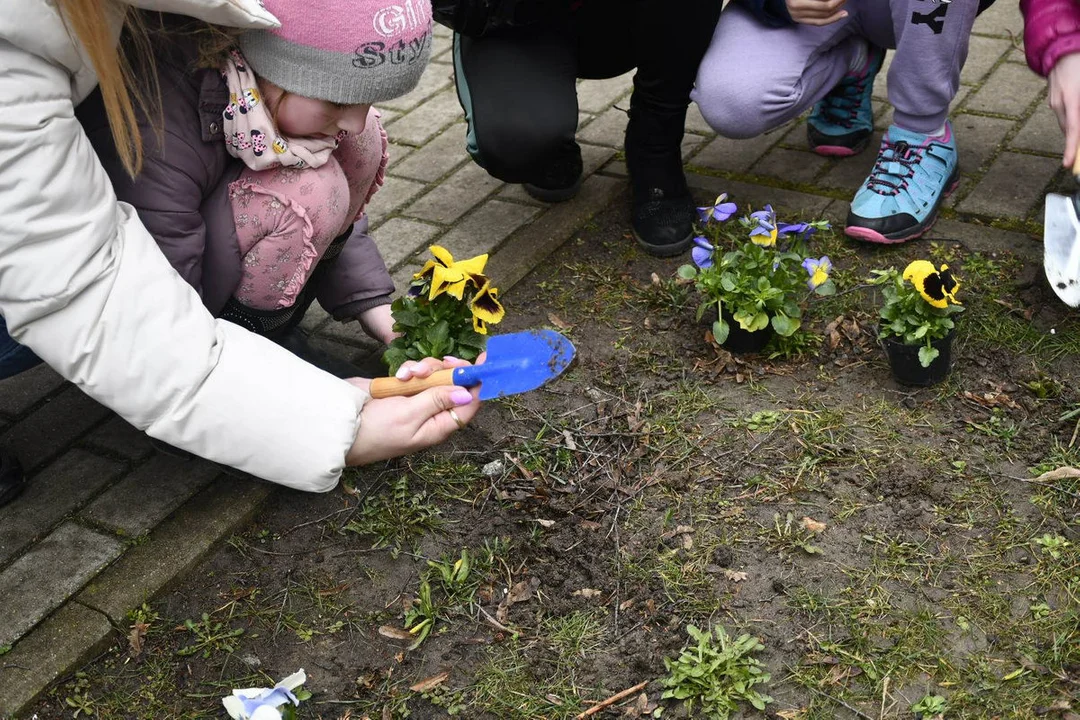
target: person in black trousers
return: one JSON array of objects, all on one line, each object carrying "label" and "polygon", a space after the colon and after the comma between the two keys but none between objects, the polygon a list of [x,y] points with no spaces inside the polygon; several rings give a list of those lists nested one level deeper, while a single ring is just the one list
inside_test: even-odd
[{"label": "person in black trousers", "polygon": [[632,226],[638,242],[654,256],[673,256],[688,249],[697,213],[682,168],[681,145],[690,94],[700,60],[708,46],[723,4],[719,0],[506,0],[435,0],[435,18],[456,30],[454,40],[455,80],[468,125],[467,148],[473,159],[495,177],[509,183],[521,183],[531,196],[550,203],[574,198],[582,182],[582,155],[575,139],[578,117],[576,79],[610,78],[636,68],[625,139],[626,160],[632,188]]}]

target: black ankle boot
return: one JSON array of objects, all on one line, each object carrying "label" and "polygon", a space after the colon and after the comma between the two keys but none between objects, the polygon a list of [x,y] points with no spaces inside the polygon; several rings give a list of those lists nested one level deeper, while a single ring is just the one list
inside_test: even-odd
[{"label": "black ankle boot", "polygon": [[625,142],[626,162],[633,193],[631,221],[636,240],[648,253],[661,257],[675,256],[687,250],[692,242],[696,209],[687,185],[681,158],[681,148],[687,107],[665,107],[658,104],[641,102],[636,91],[632,97]]},{"label": "black ankle boot", "polygon": [[15,456],[4,449],[0,447],[0,506],[7,504],[22,492],[26,484],[22,467],[18,460]]}]

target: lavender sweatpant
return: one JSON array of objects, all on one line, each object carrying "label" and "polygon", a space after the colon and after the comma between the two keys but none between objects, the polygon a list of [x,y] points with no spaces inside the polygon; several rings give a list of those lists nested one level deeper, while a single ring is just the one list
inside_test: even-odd
[{"label": "lavender sweatpant", "polygon": [[857,37],[895,52],[888,73],[888,101],[895,107],[893,123],[905,129],[928,134],[942,126],[959,85],[960,71],[966,59],[970,34],[978,9],[978,0],[954,0],[946,5],[932,0],[847,0],[848,17],[826,26],[796,25],[772,29],[757,20],[750,12],[733,2],[722,13],[709,48],[701,64],[692,96],[709,125],[718,133],[729,138],[752,138],[797,117],[827,94],[847,72],[857,48]]}]

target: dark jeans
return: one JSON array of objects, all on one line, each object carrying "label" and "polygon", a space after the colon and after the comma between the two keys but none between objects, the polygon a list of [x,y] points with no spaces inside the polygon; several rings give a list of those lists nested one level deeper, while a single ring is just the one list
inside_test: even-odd
[{"label": "dark jeans", "polygon": [[16,375],[43,362],[28,348],[19,344],[11,338],[8,333],[6,324],[0,316],[0,380]]},{"label": "dark jeans", "polygon": [[685,112],[700,60],[708,46],[723,3],[718,0],[588,0],[577,11],[557,21],[494,32],[477,39],[455,35],[454,58],[458,94],[468,122],[467,147],[474,160],[495,177],[510,183],[529,183],[548,188],[567,186],[581,171],[581,152],[575,140],[578,118],[576,78],[607,79],[636,68],[633,104],[650,110]]}]

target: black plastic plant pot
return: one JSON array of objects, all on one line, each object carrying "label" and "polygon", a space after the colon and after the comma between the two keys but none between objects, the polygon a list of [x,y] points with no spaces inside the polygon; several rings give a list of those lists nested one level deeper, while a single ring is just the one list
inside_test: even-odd
[{"label": "black plastic plant pot", "polygon": [[899,383],[910,386],[925,387],[935,385],[945,380],[951,369],[951,347],[955,329],[944,337],[931,342],[931,346],[938,350],[938,355],[927,368],[922,366],[919,359],[919,351],[923,344],[908,345],[900,342],[893,338],[885,338],[882,343],[889,361],[893,376]]},{"label": "black plastic plant pot", "polygon": [[756,331],[748,331],[743,329],[738,322],[728,317],[725,312],[725,319],[729,328],[728,338],[720,345],[729,352],[736,354],[745,354],[760,353],[770,341],[775,333],[771,325]]}]

